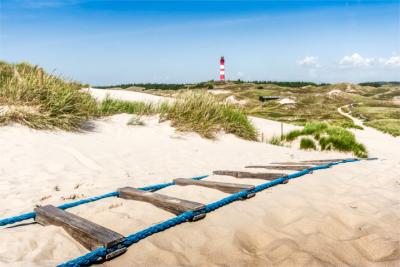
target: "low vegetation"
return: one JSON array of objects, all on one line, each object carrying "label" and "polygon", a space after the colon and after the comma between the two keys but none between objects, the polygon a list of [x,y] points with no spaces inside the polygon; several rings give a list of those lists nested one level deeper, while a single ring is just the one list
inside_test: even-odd
[{"label": "low vegetation", "polygon": [[155,114],[159,112],[159,107],[151,103],[147,103],[135,101],[128,101],[113,99],[107,97],[99,104],[98,109],[99,114],[103,116],[107,116],[122,113],[134,114],[143,115],[151,115]]},{"label": "low vegetation", "polygon": [[302,138],[300,142],[300,148],[305,149],[315,149],[317,148],[312,138],[318,141],[321,150],[335,150],[343,152],[351,152],[355,155],[359,157],[367,157],[368,155],[365,146],[357,142],[355,137],[353,133],[344,128],[337,126],[333,126],[327,123],[319,122],[311,122],[306,124],[302,130],[295,130],[290,132],[283,137],[283,141],[292,142],[298,138],[298,137],[305,136],[308,138]]},{"label": "low vegetation", "polygon": [[145,123],[141,118],[140,116],[134,116],[128,121],[127,125],[134,126],[144,126],[145,124]]},{"label": "low vegetation", "polygon": [[176,101],[170,104],[166,102],[159,104],[125,101],[107,98],[99,104],[99,114],[104,116],[124,113],[142,115],[149,115],[160,114],[161,120],[170,120],[175,128],[181,131],[191,131],[199,133],[202,136],[208,138],[214,138],[216,133],[221,130],[230,133],[247,140],[257,140],[257,132],[242,109],[232,104],[222,103],[214,96],[204,91],[190,91],[177,96]]},{"label": "low vegetation", "polygon": [[306,137],[302,137],[304,138],[301,138],[300,145],[300,149],[307,150],[316,150],[317,147],[316,146],[314,140]]},{"label": "low vegetation", "polygon": [[87,93],[78,90],[84,86],[75,82],[69,82],[53,75],[46,74],[41,68],[24,63],[18,64],[8,64],[4,62],[0,62],[0,124],[7,124],[13,122],[19,122],[33,128],[42,129],[48,129],[55,128],[67,130],[75,130],[80,129],[87,120],[92,117],[97,115],[97,105],[94,99]]},{"label": "low vegetation", "polygon": [[267,139],[267,143],[274,145],[280,146],[284,146],[284,143],[281,137],[275,136],[271,137],[268,141]]},{"label": "low vegetation", "polygon": [[375,128],[383,132],[390,134],[394,136],[400,136],[400,106],[393,103],[388,103],[384,101],[377,101],[370,103],[365,103],[359,104],[351,108],[350,111],[352,115],[359,118],[363,120],[365,125]]},{"label": "low vegetation", "polygon": [[136,88],[140,88],[146,90],[152,89],[159,90],[176,90],[184,88],[188,87],[187,86],[187,84],[183,84],[163,83],[129,83],[127,84],[109,85],[95,86],[96,88],[107,89],[118,88],[123,89]]},{"label": "low vegetation", "polygon": [[365,122],[365,125],[375,128],[383,132],[390,134],[394,136],[400,136],[400,119],[382,119],[378,120],[373,120]]},{"label": "low vegetation", "polygon": [[216,97],[207,93],[199,91],[186,92],[178,98],[167,110],[163,110],[160,117],[172,121],[173,126],[182,131],[194,131],[207,138],[213,138],[218,130],[223,130],[227,133],[231,133],[239,137],[249,140],[256,140],[257,136],[257,132],[242,109],[232,104],[220,103]]}]

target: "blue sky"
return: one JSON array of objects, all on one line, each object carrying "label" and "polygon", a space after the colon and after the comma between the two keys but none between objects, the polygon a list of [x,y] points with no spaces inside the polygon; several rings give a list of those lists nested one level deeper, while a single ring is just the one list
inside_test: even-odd
[{"label": "blue sky", "polygon": [[384,1],[345,0],[341,1],[295,1],[139,1],[43,0],[0,0],[0,59],[12,62],[26,61],[43,66],[47,70],[61,74],[65,77],[96,85],[135,82],[197,82],[218,78],[219,56],[226,56],[226,79],[261,80],[303,80],[321,82],[354,82],[380,80],[400,80],[400,0]]}]

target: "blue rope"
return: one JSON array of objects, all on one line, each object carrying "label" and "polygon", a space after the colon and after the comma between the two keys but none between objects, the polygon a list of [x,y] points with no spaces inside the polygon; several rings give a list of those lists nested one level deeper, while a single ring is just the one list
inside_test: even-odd
[{"label": "blue rope", "polygon": [[[84,204],[100,200],[106,198],[119,196],[119,192],[111,192],[109,193],[94,197],[92,197],[73,202],[63,204],[57,207],[64,210]],[[4,226],[7,225],[12,224],[26,220],[35,218],[37,212],[30,212],[24,214],[3,219],[0,220],[0,226]],[[168,183],[163,183],[145,187],[138,188],[139,190],[148,191],[156,191],[175,184],[173,181]],[[200,180],[209,176],[207,174],[202,176],[197,176],[190,179]]]},{"label": "blue rope", "polygon": [[29,212],[24,214],[0,220],[0,226],[4,226],[10,224],[14,224],[14,223],[30,219],[34,218],[36,214],[35,212]]},{"label": "blue rope", "polygon": [[84,204],[100,200],[101,199],[107,198],[110,197],[115,197],[119,195],[118,192],[112,192],[98,196],[85,199],[69,203],[68,203],[63,204],[59,206],[57,207],[64,210]]},{"label": "blue rope", "polygon": [[87,266],[99,261],[99,259],[101,259],[105,257],[107,253],[107,249],[103,247],[100,247],[82,256],[75,259],[59,265],[58,266],[68,267]]},{"label": "blue rope", "polygon": [[[250,193],[254,193],[262,191],[268,188],[282,183],[289,179],[293,179],[310,173],[315,170],[325,169],[335,165],[343,163],[359,161],[358,159],[354,159],[350,160],[345,160],[317,166],[294,173],[268,182],[257,186],[251,190],[244,190],[204,206],[206,207],[199,211],[187,211],[173,218],[150,227],[128,236],[122,244],[127,247],[149,236],[190,220],[196,215],[204,213],[208,213],[233,202],[244,198]],[[105,253],[105,249],[104,250],[97,249],[90,252],[83,256],[60,265],[58,267],[87,265],[97,262],[100,254]],[[201,178],[193,178],[196,179],[203,179]]]}]

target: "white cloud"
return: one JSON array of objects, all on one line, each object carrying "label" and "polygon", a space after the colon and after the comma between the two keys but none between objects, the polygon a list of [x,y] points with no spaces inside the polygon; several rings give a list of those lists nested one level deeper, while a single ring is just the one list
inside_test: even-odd
[{"label": "white cloud", "polygon": [[389,58],[370,58],[364,57],[357,53],[355,53],[350,56],[346,56],[339,60],[338,64],[343,67],[369,67],[373,66],[384,67],[395,67],[400,66],[400,56],[393,56]]},{"label": "white cloud", "polygon": [[347,67],[366,67],[370,66],[376,62],[377,61],[373,58],[365,58],[360,55],[361,54],[355,53],[350,56],[346,56],[341,59],[338,63],[339,65]]},{"label": "white cloud", "polygon": [[379,58],[378,61],[381,65],[385,66],[389,66],[393,67],[400,66],[400,56],[393,56],[391,57],[386,59],[384,58]]},{"label": "white cloud", "polygon": [[318,60],[318,58],[313,56],[306,56],[305,58],[297,61],[297,64],[301,66],[308,67],[317,67],[319,66],[317,62]]}]

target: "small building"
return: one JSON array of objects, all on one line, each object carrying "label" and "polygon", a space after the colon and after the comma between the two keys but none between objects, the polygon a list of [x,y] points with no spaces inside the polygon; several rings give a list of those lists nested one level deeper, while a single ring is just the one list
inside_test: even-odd
[{"label": "small building", "polygon": [[277,100],[281,97],[277,96],[260,96],[259,99],[259,101],[264,102],[266,101]]}]

